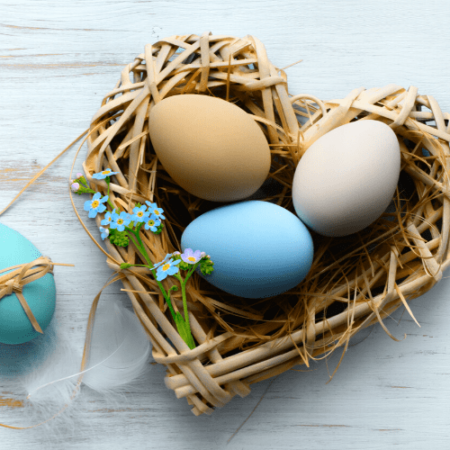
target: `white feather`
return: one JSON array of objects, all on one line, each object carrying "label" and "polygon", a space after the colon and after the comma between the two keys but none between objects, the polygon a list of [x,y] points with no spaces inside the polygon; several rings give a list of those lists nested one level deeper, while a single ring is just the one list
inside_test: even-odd
[{"label": "white feather", "polygon": [[74,406],[70,398],[76,385],[76,378],[70,378],[62,382],[39,389],[42,386],[52,381],[69,376],[79,369],[81,359],[79,353],[75,351],[73,346],[55,319],[45,331],[44,335],[38,337],[32,341],[21,345],[0,345],[0,380],[3,387],[7,389],[11,397],[23,402],[23,408],[15,408],[14,414],[10,413],[8,417],[8,425],[23,427],[32,426],[43,422],[52,417],[64,408],[64,414],[59,414],[56,419],[46,424],[55,435],[69,434],[77,425],[76,411],[80,404]]},{"label": "white feather", "polygon": [[[48,419],[63,409],[63,413],[58,415],[57,419],[48,423],[57,434],[74,430],[80,418],[80,410],[85,409],[89,400],[89,391],[83,391],[80,396],[76,387],[80,375],[81,351],[75,349],[67,334],[53,322],[43,335],[30,343],[16,346],[0,346],[0,377],[7,381],[8,391],[14,392],[15,398],[23,400],[25,408],[21,408],[22,416],[17,426],[33,425]],[[151,352],[151,344],[137,317],[117,301],[109,301],[97,310],[93,329],[89,362],[83,373],[82,383],[102,394],[108,394],[108,401],[115,402],[121,393],[121,388],[133,381],[146,376],[151,367],[149,359]],[[58,431],[54,425],[58,424]]]},{"label": "white feather", "polygon": [[88,367],[83,379],[84,384],[99,392],[105,392],[129,383],[139,377],[148,368],[151,349],[151,344],[137,317],[130,311],[126,309],[117,302],[97,312],[94,326],[90,356]]},{"label": "white feather", "polygon": [[[54,405],[58,408],[70,402],[78,379],[72,375],[79,369],[81,360],[80,356],[71,343],[60,335],[58,341],[53,353],[48,356],[41,366],[27,376],[23,380],[28,399],[35,405]],[[65,382],[58,382],[62,380]]]}]

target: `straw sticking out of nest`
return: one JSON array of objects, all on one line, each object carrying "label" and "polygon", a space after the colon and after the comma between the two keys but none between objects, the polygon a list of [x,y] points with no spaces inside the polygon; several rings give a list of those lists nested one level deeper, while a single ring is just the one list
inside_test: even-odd
[{"label": "straw sticking out of nest", "polygon": [[[234,103],[253,116],[268,140],[272,155],[271,174],[255,197],[274,202],[293,212],[291,185],[297,163],[310,145],[330,130],[355,120],[379,120],[392,127],[399,139],[402,161],[400,182],[390,208],[374,224],[357,234],[343,238],[326,238],[314,234],[315,258],[308,276],[299,286],[275,299],[261,299],[252,303],[227,294],[194,277],[188,291],[192,331],[200,346],[190,351],[170,321],[154,281],[139,267],[125,272],[124,286],[143,325],[153,341],[155,360],[168,368],[166,385],[193,405],[194,414],[211,413],[214,406],[223,406],[236,394],[244,396],[250,392],[249,385],[282,372],[295,365],[323,358],[339,346],[347,346],[350,338],[362,328],[379,322],[392,338],[382,319],[402,305],[413,315],[406,301],[429,290],[441,277],[449,262],[448,238],[450,213],[448,164],[450,135],[449,114],[443,114],[433,96],[419,95],[415,86],[406,90],[393,84],[380,89],[356,89],[343,99],[324,102],[310,95],[289,96],[285,73],[269,62],[263,44],[252,36],[241,38],[205,35],[174,36],[145,47],[145,52],[125,67],[116,86],[106,97],[92,121],[89,152],[83,167],[90,182],[92,174],[108,167],[119,174],[112,179],[110,197],[113,203],[129,212],[133,202],[155,201],[164,208],[168,223],[160,236],[144,232],[142,238],[154,262],[179,248],[180,234],[192,220],[217,205],[194,197],[175,184],[158,161],[148,136],[148,119],[151,108],[164,98],[173,95],[195,94],[219,97]],[[125,250],[108,243],[108,251],[119,261],[139,264],[139,252],[131,245]],[[106,183],[98,182],[96,188],[106,194]]]}]

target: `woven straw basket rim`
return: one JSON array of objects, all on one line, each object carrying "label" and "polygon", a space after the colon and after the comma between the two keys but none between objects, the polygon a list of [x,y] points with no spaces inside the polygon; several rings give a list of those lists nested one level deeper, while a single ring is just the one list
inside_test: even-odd
[{"label": "woven straw basket rim", "polygon": [[[110,200],[129,213],[136,202],[155,201],[167,212],[167,225],[160,236],[142,231],[142,240],[155,263],[179,248],[179,235],[188,222],[212,206],[178,188],[158,162],[148,135],[148,120],[150,108],[167,96],[184,94],[213,95],[235,103],[252,115],[263,131],[271,147],[272,163],[270,178],[277,188],[261,199],[272,201],[292,211],[290,189],[296,165],[310,145],[330,130],[355,120],[379,120],[390,126],[399,138],[404,188],[398,188],[392,203],[394,208],[361,233],[344,241],[315,236],[315,254],[312,268],[306,279],[288,295],[280,297],[279,310],[274,311],[267,301],[259,303],[262,313],[209,289],[200,277],[192,278],[188,294],[191,328],[198,345],[191,351],[178,334],[147,270],[143,268],[121,269],[117,262],[139,263],[139,251],[131,243],[125,250],[106,241],[108,251],[116,261],[106,260],[109,266],[123,275],[122,281],[135,311],[152,342],[154,359],[167,367],[166,385],[180,398],[185,397],[196,415],[213,413],[214,407],[222,407],[235,395],[246,396],[250,391],[249,385],[283,372],[296,365],[323,358],[339,347],[347,348],[350,337],[365,327],[379,322],[393,339],[382,319],[402,305],[412,314],[407,301],[424,293],[442,278],[442,273],[450,263],[448,244],[450,208],[448,166],[450,134],[449,114],[442,112],[436,100],[431,95],[419,95],[416,87],[405,89],[394,84],[374,89],[355,89],[342,99],[324,102],[311,95],[290,95],[286,74],[269,61],[263,44],[255,37],[215,36],[208,32],[201,35],[172,36],[145,47],[145,52],[125,67],[116,86],[104,99],[91,124],[87,158],[83,165],[88,181],[105,194],[107,183],[91,178],[95,172],[108,168],[118,173],[111,181]],[[177,217],[182,208],[187,219]]]}]

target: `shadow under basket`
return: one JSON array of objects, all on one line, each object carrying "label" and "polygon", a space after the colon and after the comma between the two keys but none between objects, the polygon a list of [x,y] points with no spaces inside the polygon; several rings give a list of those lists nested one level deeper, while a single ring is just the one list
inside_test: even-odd
[{"label": "shadow under basket", "polygon": [[[185,227],[200,214],[220,205],[193,197],[174,182],[158,161],[149,137],[149,112],[156,103],[172,95],[193,94],[215,96],[232,102],[253,116],[271,145],[272,161],[269,178],[253,198],[274,202],[293,212],[291,188],[295,168],[308,147],[326,133],[342,125],[359,120],[379,120],[390,126],[397,135],[401,151],[401,175],[397,190],[387,211],[372,225],[358,233],[340,238],[326,238],[313,233],[315,253],[311,271],[299,285],[282,295],[266,299],[248,300],[226,294],[195,274],[189,282],[187,291],[190,323],[197,347],[191,351],[179,335],[153,278],[145,267],[123,270],[108,258],[108,266],[124,275],[123,282],[137,315],[152,341],[154,361],[167,366],[166,385],[180,398],[185,397],[196,415],[212,413],[215,407],[223,407],[234,395],[246,396],[250,391],[250,385],[281,373],[296,365],[324,358],[338,347],[346,348],[351,337],[362,329],[378,322],[390,334],[382,320],[402,305],[412,314],[407,301],[423,294],[442,278],[442,273],[449,264],[449,114],[443,114],[433,96],[419,95],[415,86],[408,89],[392,84],[382,88],[356,89],[343,99],[322,102],[312,95],[289,95],[286,74],[271,63],[261,42],[253,36],[239,37],[204,35],[173,36],[145,47],[145,52],[125,67],[115,88],[106,96],[91,123],[88,154],[84,164],[87,180],[106,196],[107,183],[92,178],[93,174],[107,168],[119,173],[111,178],[110,197],[113,204],[130,213],[135,203],[150,200],[165,210],[166,221],[161,235],[141,230],[141,237],[152,260],[157,263],[168,253],[180,250],[180,237]],[[139,264],[144,260],[132,243],[127,248],[117,247],[105,240],[109,254],[118,261]],[[182,310],[181,301],[175,292],[174,303]],[[166,279],[167,288],[177,281]]]}]

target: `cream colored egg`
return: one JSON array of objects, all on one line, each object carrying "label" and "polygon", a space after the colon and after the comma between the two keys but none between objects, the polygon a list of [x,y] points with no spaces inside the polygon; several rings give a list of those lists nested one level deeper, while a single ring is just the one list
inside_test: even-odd
[{"label": "cream colored egg", "polygon": [[401,157],[397,137],[390,127],[382,122],[371,120],[361,120],[338,127],[320,138],[305,152],[296,169],[293,182],[292,193],[294,207],[301,220],[313,230],[322,235],[329,236],[345,236],[361,230],[368,226],[381,216],[393,198],[399,178]]},{"label": "cream colored egg", "polygon": [[270,149],[263,132],[251,116],[239,107],[222,99],[199,94],[195,95],[175,95],[161,101],[151,109],[149,119],[149,131],[152,144],[160,161],[173,180],[190,193],[203,199],[221,202],[241,200],[250,196],[257,191],[266,179],[270,169]]}]

